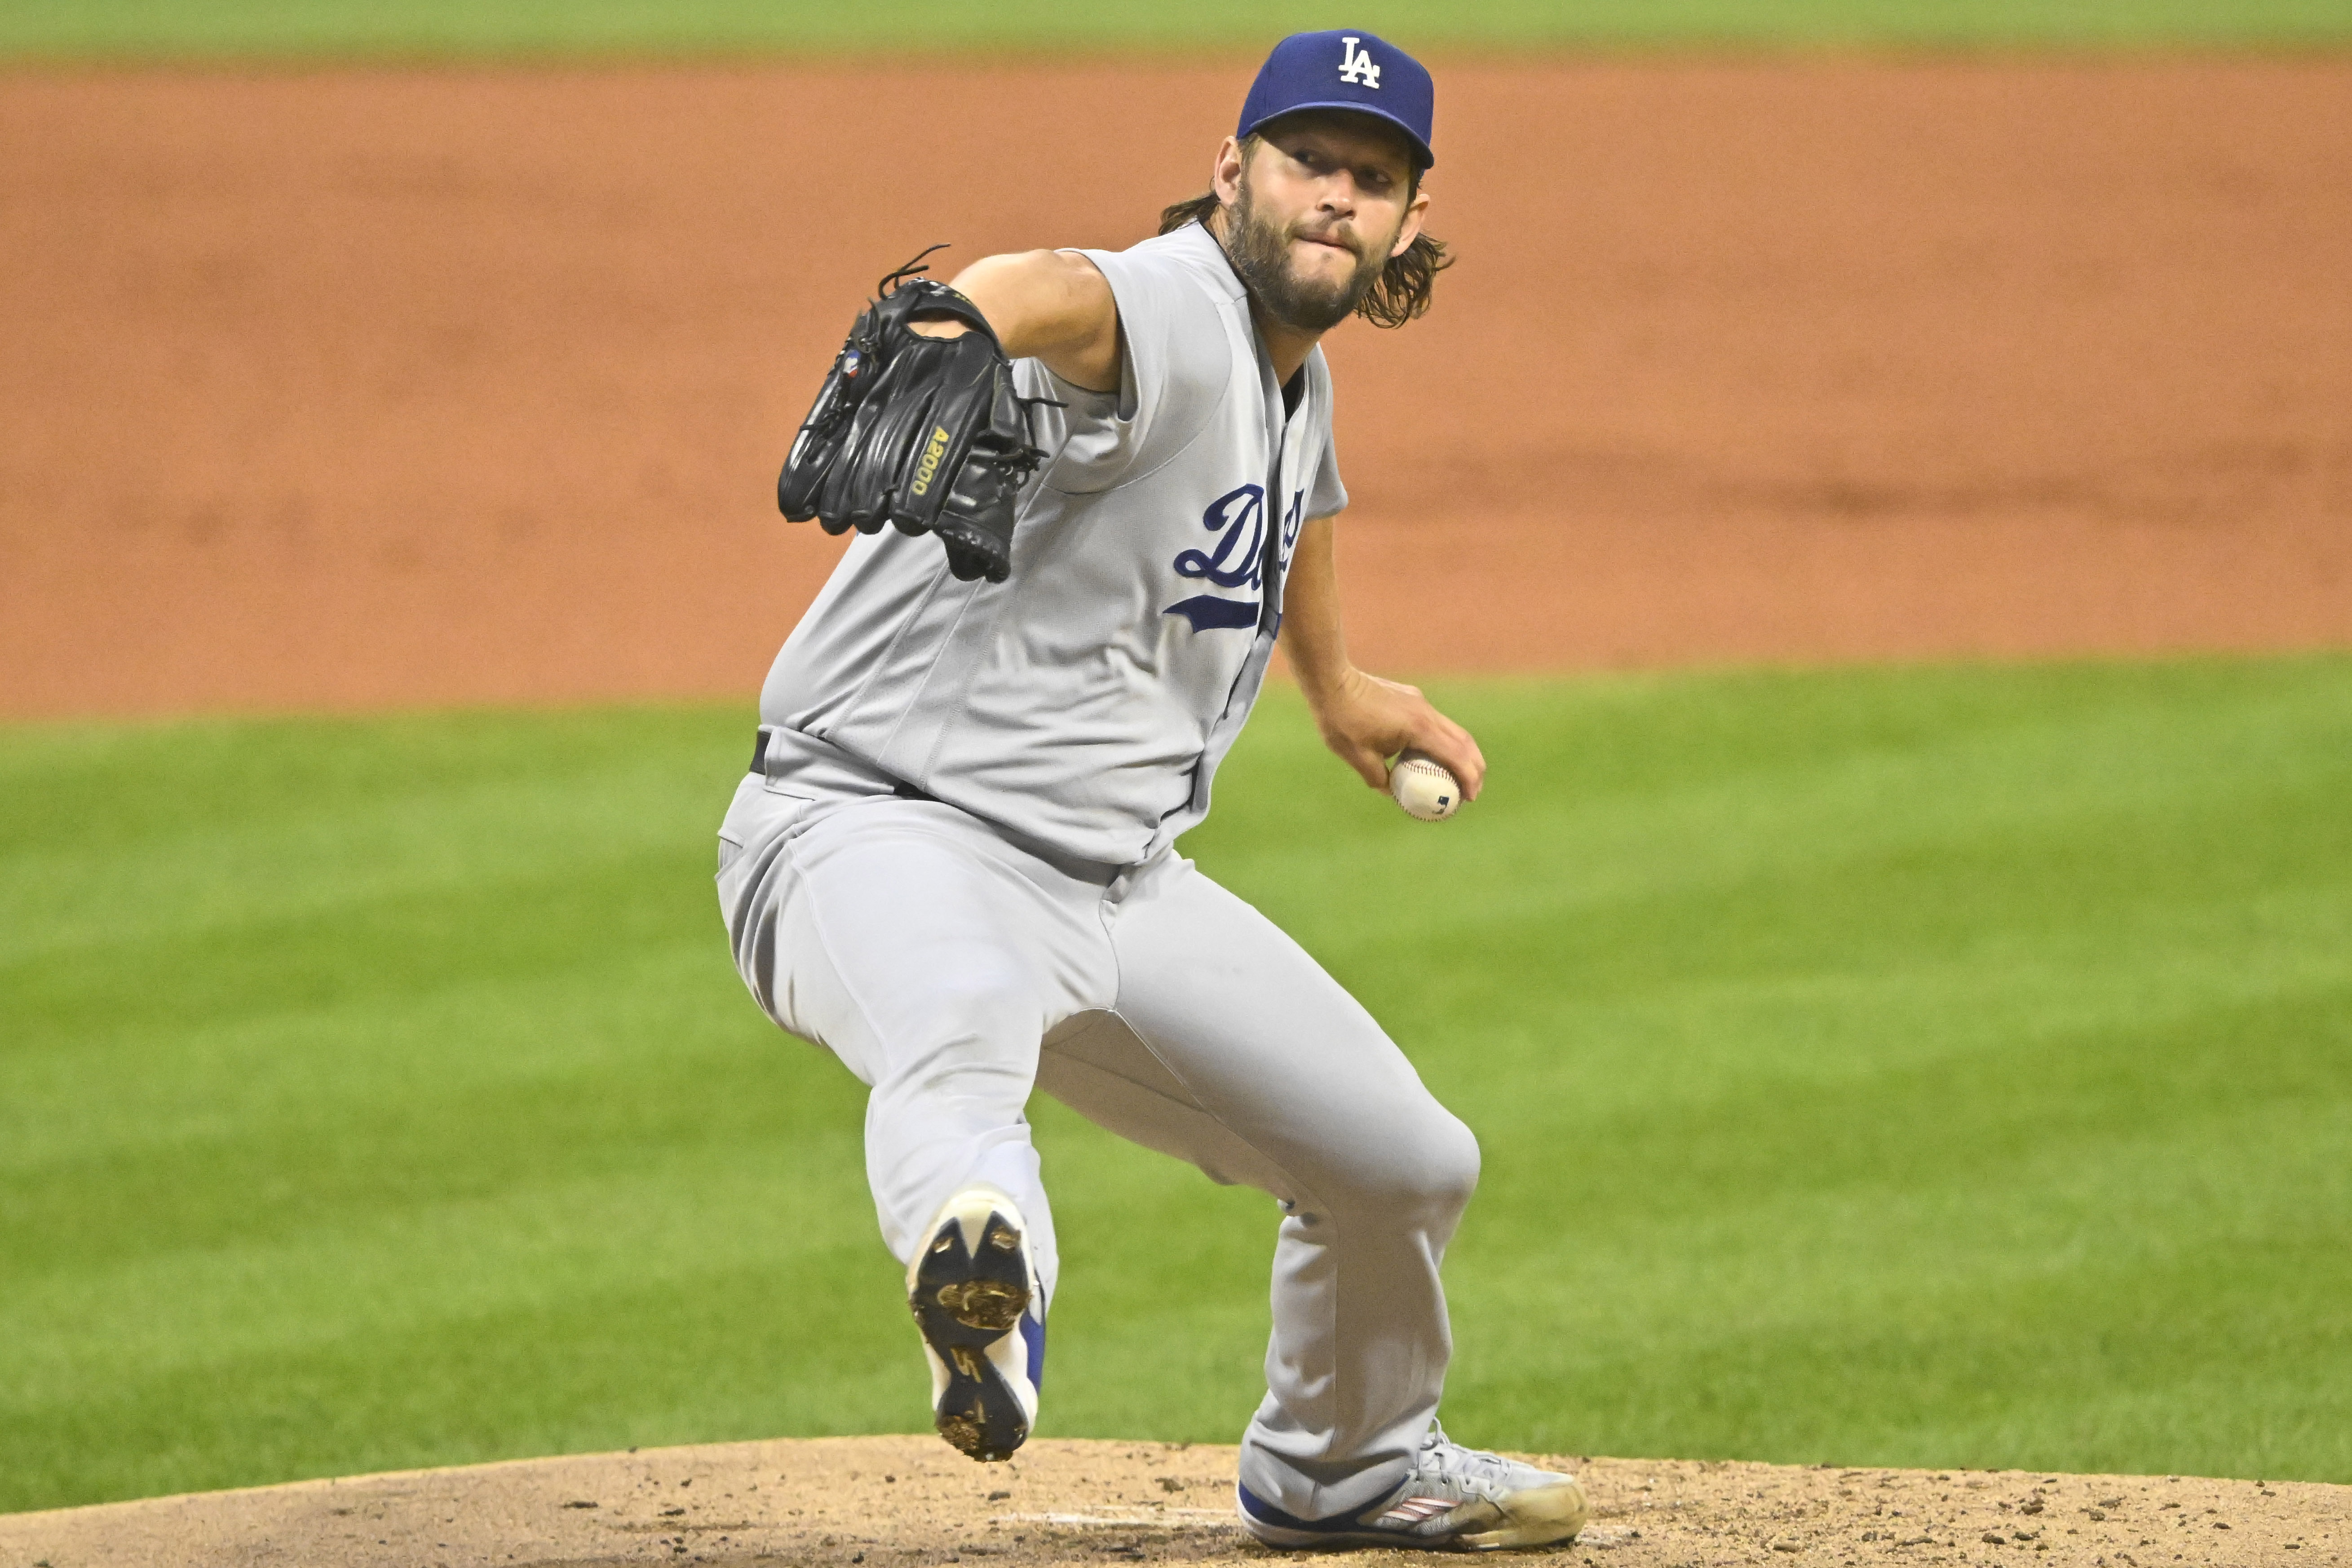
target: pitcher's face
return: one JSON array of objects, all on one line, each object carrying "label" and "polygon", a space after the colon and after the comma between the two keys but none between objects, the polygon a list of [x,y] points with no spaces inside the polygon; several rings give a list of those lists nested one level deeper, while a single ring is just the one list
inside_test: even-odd
[{"label": "pitcher's face", "polygon": [[1230,203],[1225,246],[1238,273],[1266,312],[1297,330],[1319,332],[1347,319],[1391,257],[1403,253],[1419,232],[1429,196],[1412,189],[1411,153],[1403,137],[1370,117],[1341,111],[1307,111],[1273,122],[1245,163],[1231,142],[1217,171],[1220,192]]}]

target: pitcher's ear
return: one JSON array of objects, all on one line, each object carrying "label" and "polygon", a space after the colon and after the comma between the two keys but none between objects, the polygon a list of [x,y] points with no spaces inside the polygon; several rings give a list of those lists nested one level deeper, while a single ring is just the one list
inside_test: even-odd
[{"label": "pitcher's ear", "polygon": [[1423,230],[1430,198],[1426,190],[1416,193],[1409,205],[1397,238],[1391,249],[1390,257],[1391,260],[1402,256],[1412,247]]},{"label": "pitcher's ear", "polygon": [[1229,203],[1236,199],[1249,149],[1249,143],[1229,135],[1221,143],[1213,164],[1212,188],[1221,200]]}]

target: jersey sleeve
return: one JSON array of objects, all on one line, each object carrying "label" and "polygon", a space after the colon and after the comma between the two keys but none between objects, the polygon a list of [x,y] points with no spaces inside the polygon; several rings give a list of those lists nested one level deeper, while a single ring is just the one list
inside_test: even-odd
[{"label": "jersey sleeve", "polygon": [[1118,395],[1085,392],[1049,375],[1056,396],[1068,405],[1060,416],[1062,441],[1045,483],[1066,493],[1093,493],[1110,489],[1157,470],[1199,437],[1229,388],[1232,350],[1223,313],[1194,269],[1179,258],[1147,247],[1128,251],[1080,250],[1111,285],[1119,318],[1121,369]]},{"label": "jersey sleeve", "polygon": [[1331,416],[1333,405],[1331,379],[1319,345],[1311,352],[1310,374],[1317,384],[1318,402],[1322,412],[1321,451],[1308,491],[1304,516],[1310,521],[1338,514],[1348,506],[1349,498],[1339,475]]}]

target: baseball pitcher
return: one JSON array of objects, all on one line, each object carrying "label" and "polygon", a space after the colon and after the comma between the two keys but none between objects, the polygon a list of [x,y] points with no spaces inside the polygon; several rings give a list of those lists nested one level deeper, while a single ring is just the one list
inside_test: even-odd
[{"label": "baseball pitcher", "polygon": [[1369,1014],[1281,931],[1176,854],[1282,647],[1330,748],[1376,788],[1409,748],[1444,764],[1475,800],[1485,765],[1473,738],[1412,689],[1356,669],[1341,638],[1332,521],[1348,503],[1331,439],[1332,382],[1318,341],[1352,314],[1393,328],[1425,310],[1445,250],[1425,234],[1433,86],[1421,64],[1367,31],[1294,35],[1274,47],[1213,162],[1211,192],[1167,209],[1160,236],[1122,251],[1045,249],[978,260],[946,287],[902,268],[856,321],[785,462],[778,495],[786,516],[858,534],[772,666],[752,762],[721,826],[718,891],[741,977],[777,1024],[829,1049],[868,1087],[866,1169],[885,1240],[903,1264],[942,1436],[977,1460],[1012,1455],[1035,1421],[1059,1257],[1024,1107],[1038,1088],[1125,1137],[1279,1200],[1266,1394],[1243,1436],[1238,1505],[1245,1527],[1272,1546],[1522,1547],[1573,1538],[1586,1511],[1576,1480],[1451,1443],[1435,1420],[1451,1342],[1439,1262],[1478,1177],[1478,1147]]}]

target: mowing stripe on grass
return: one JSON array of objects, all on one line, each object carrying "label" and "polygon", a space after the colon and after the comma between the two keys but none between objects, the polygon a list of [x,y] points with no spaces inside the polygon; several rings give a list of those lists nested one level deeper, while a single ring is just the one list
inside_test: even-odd
[{"label": "mowing stripe on grass", "polygon": [[[1216,815],[1184,847],[1293,931],[1373,1009],[1484,1142],[1486,1176],[1447,1265],[1460,1349],[1446,1414],[1465,1438],[1507,1447],[1812,1461],[2352,1477],[2352,658],[1496,679],[1440,688],[1494,761],[1489,795],[1442,829],[1411,823],[1324,754],[1294,693],[1274,693],[1220,779]],[[925,1378],[862,1184],[860,1086],[759,1018],[730,970],[709,887],[713,830],[742,762],[745,711],[642,709],[0,730],[0,1509],[638,1443],[926,1427]],[[1231,1441],[1256,1400],[1274,1205],[1117,1141],[1042,1101],[1035,1112],[1066,1257],[1044,1433]]]}]

